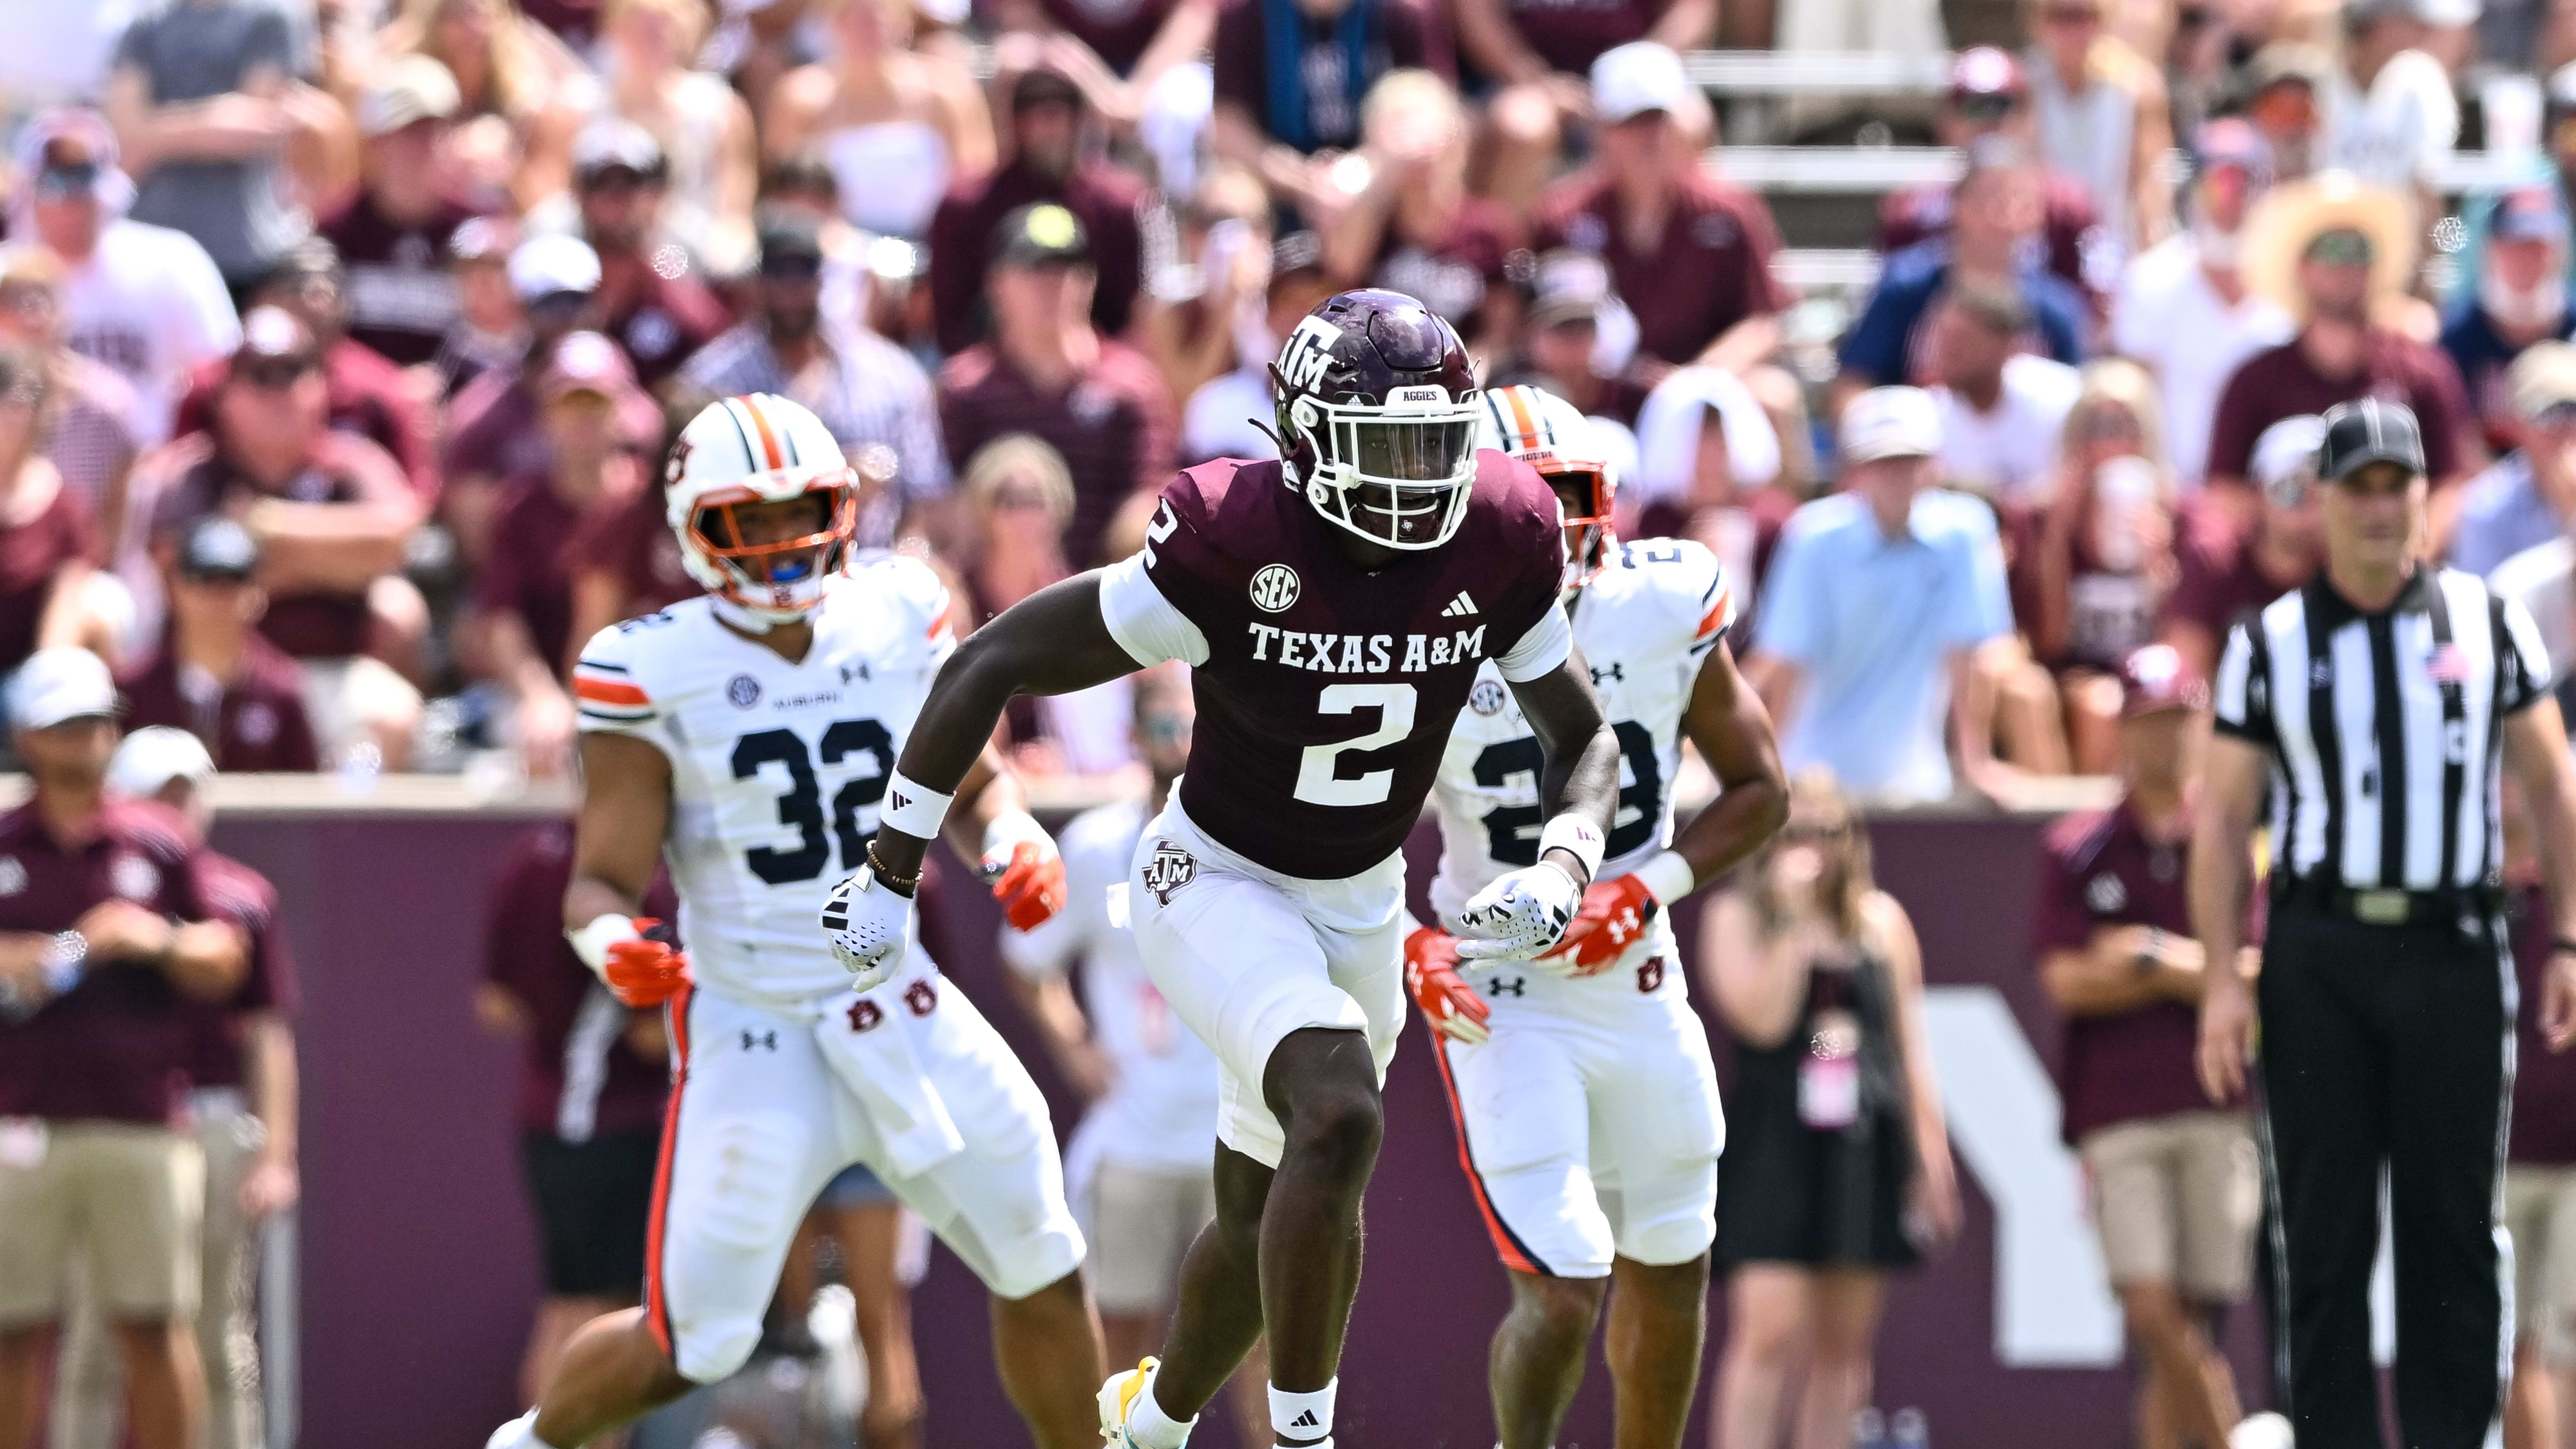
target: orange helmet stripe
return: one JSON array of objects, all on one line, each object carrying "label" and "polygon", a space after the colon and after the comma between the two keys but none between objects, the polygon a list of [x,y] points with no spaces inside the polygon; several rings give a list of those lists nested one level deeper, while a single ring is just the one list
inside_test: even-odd
[{"label": "orange helmet stripe", "polygon": [[1509,402],[1513,415],[1516,452],[1537,449],[1543,444],[1538,421],[1531,408],[1526,393],[1521,389],[1516,387],[1502,390],[1502,394]]},{"label": "orange helmet stripe", "polygon": [[766,456],[766,468],[774,471],[787,466],[777,438],[756,395],[737,399],[745,413],[750,416]]}]

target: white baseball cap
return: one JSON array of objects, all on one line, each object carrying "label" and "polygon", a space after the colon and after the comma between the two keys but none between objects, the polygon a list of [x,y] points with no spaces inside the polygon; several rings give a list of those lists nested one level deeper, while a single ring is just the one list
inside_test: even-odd
[{"label": "white baseball cap", "polygon": [[2275,421],[2260,434],[2251,453],[2250,468],[2252,479],[2266,496],[2283,506],[2295,506],[2300,497],[2295,493],[2282,494],[2284,487],[2315,473],[2326,426],[2320,414],[2301,414]]},{"label": "white baseball cap", "polygon": [[1612,125],[1655,110],[1674,114],[1687,105],[1693,90],[1679,55],[1664,44],[1642,40],[1620,45],[1602,53],[1592,64],[1590,78],[1594,109],[1599,120]]},{"label": "white baseball cap", "polygon": [[1938,455],[1942,430],[1936,402],[1926,390],[1908,386],[1881,386],[1859,393],[1846,407],[1838,431],[1843,462],[1853,464],[1897,457]]},{"label": "white baseball cap", "polygon": [[526,238],[511,254],[506,270],[514,291],[526,303],[560,292],[596,292],[601,282],[601,266],[596,252],[585,242],[569,234],[547,233]]},{"label": "white baseball cap", "polygon": [[8,695],[11,726],[21,730],[43,729],[90,716],[114,717],[118,697],[109,667],[96,654],[77,646],[57,646],[38,650],[27,659],[9,683]]},{"label": "white baseball cap", "polygon": [[213,761],[201,739],[186,730],[167,726],[148,726],[125,735],[112,756],[106,777],[109,788],[123,795],[140,798],[156,795],[174,779],[184,778],[201,785],[217,772]]}]

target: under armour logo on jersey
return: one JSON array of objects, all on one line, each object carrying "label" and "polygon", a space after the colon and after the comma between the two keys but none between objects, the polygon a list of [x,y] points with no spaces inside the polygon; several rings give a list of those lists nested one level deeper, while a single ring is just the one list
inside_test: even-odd
[{"label": "under armour logo on jersey", "polygon": [[1187,852],[1167,841],[1158,842],[1157,849],[1142,871],[1142,881],[1148,891],[1155,896],[1159,904],[1168,906],[1171,895],[1195,879],[1196,864],[1194,858]]},{"label": "under armour logo on jersey", "polygon": [[774,1030],[762,1033],[756,1033],[747,1029],[740,1032],[742,1050],[747,1052],[757,1048],[775,1052],[777,1048],[777,1036]]},{"label": "under armour logo on jersey", "polygon": [[1274,563],[1263,567],[1252,577],[1249,593],[1250,601],[1258,608],[1266,612],[1276,613],[1286,610],[1296,602],[1301,590],[1301,582],[1295,571],[1286,565]]},{"label": "under armour logo on jersey", "polygon": [[1474,615],[1479,612],[1475,603],[1468,593],[1462,590],[1441,612],[1441,617],[1461,617]]},{"label": "under armour logo on jersey", "polygon": [[1596,687],[1607,681],[1624,682],[1624,669],[1621,663],[1615,661],[1606,665],[1589,667],[1591,681]]},{"label": "under armour logo on jersey", "polygon": [[1494,996],[1511,995],[1517,999],[1525,997],[1526,979],[1521,977],[1495,979],[1487,989],[1487,994]]}]

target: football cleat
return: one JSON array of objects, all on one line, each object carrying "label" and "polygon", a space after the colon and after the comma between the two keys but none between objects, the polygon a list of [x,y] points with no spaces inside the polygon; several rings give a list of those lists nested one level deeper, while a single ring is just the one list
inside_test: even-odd
[{"label": "football cleat", "polygon": [[1097,1396],[1103,1441],[1112,1449],[1143,1449],[1125,1428],[1128,1414],[1150,1383],[1152,1372],[1160,1364],[1157,1358],[1148,1355],[1133,1369],[1114,1374],[1104,1383]]}]

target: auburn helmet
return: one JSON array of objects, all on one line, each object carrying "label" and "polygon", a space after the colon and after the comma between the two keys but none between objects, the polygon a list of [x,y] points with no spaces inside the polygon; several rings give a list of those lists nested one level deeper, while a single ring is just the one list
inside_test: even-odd
[{"label": "auburn helmet", "polygon": [[1376,544],[1404,550],[1434,549],[1451,539],[1462,521],[1475,472],[1477,386],[1464,345],[1450,325],[1416,299],[1392,291],[1367,289],[1338,293],[1297,324],[1271,367],[1286,478],[1324,518]]},{"label": "auburn helmet", "polygon": [[[712,594],[765,624],[795,623],[820,604],[829,577],[846,570],[857,525],[857,480],[834,437],[816,415],[801,405],[771,393],[723,398],[705,407],[682,432],[669,463],[666,515],[689,573]],[[742,508],[812,497],[816,502],[812,527],[785,537],[752,537],[743,525]]]},{"label": "auburn helmet", "polygon": [[1580,586],[1597,573],[1612,537],[1612,507],[1619,479],[1591,421],[1571,403],[1535,385],[1516,385],[1485,391],[1478,405],[1482,427],[1479,446],[1504,452],[1527,463],[1557,491],[1563,510],[1571,566],[1568,587]]}]

